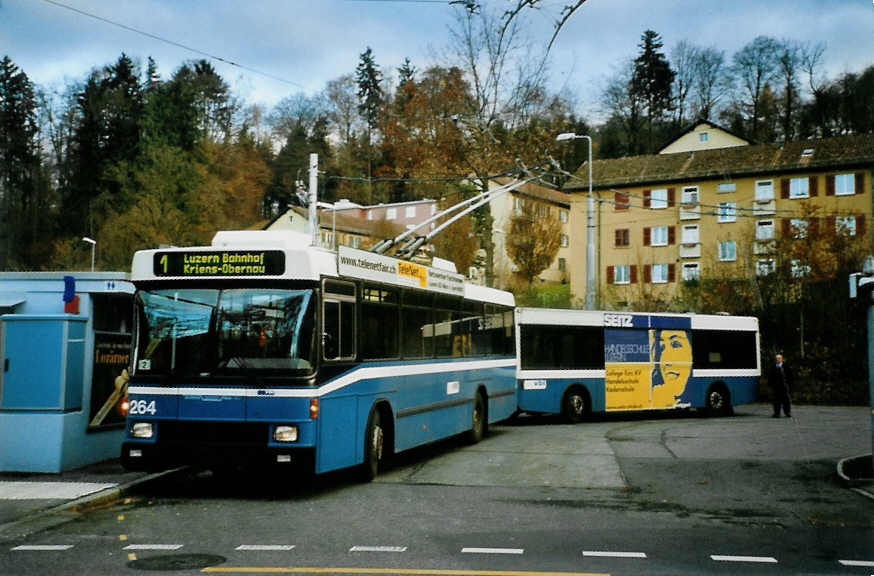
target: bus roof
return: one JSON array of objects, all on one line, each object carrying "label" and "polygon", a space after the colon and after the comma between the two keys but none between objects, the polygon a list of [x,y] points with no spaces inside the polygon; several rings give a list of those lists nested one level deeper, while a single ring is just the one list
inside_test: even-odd
[{"label": "bus roof", "polygon": [[210,246],[190,247],[171,247],[137,251],[134,255],[131,274],[131,281],[280,279],[317,281],[325,277],[359,279],[420,289],[431,292],[459,296],[474,300],[510,306],[515,305],[512,293],[470,284],[454,271],[432,267],[373,253],[341,246],[337,252],[312,246],[308,235],[290,231],[219,231],[214,237]]},{"label": "bus roof", "polygon": [[685,313],[629,312],[535,308],[534,308],[516,308],[516,324],[532,324],[566,326],[589,326],[641,328],[648,327],[706,329],[715,329],[739,331],[758,331],[758,321],[757,317]]}]

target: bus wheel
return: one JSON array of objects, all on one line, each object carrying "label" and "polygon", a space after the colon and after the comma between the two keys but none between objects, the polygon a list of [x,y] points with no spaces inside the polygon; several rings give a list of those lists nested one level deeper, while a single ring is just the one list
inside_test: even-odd
[{"label": "bus wheel", "polygon": [[482,392],[477,392],[474,398],[473,404],[471,429],[468,433],[468,440],[470,444],[476,444],[486,435],[487,429],[487,413],[486,404]]},{"label": "bus wheel", "polygon": [[709,389],[707,396],[707,412],[711,415],[727,416],[732,415],[733,411],[728,390],[721,384],[716,384]]},{"label": "bus wheel", "polygon": [[383,455],[384,443],[384,433],[381,423],[380,412],[375,408],[369,417],[365,438],[363,472],[363,479],[368,482],[373,480],[377,476]]},{"label": "bus wheel", "polygon": [[562,411],[566,419],[572,423],[579,423],[584,419],[589,410],[588,402],[588,398],[584,390],[578,387],[573,387],[566,392],[563,403]]}]

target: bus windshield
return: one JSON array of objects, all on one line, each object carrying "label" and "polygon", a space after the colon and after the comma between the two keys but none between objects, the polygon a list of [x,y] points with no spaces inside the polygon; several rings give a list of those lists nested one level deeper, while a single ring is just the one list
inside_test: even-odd
[{"label": "bus windshield", "polygon": [[135,364],[135,374],[168,377],[199,377],[245,375],[249,374],[303,376],[313,373],[315,352],[315,295],[312,289],[297,290],[248,288],[244,289],[166,289],[137,292],[136,309],[138,323]]}]

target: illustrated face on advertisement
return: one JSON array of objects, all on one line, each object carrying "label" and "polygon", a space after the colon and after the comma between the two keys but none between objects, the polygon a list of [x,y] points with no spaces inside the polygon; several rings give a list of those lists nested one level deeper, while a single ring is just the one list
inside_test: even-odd
[{"label": "illustrated face on advertisement", "polygon": [[653,335],[652,349],[654,366],[653,377],[653,394],[655,406],[669,407],[674,406],[677,400],[683,393],[691,373],[692,357],[692,352],[687,333],[682,330],[654,330]]}]

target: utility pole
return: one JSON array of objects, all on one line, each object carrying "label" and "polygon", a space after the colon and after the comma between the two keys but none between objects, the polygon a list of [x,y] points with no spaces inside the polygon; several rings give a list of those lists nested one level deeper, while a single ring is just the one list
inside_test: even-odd
[{"label": "utility pole", "polygon": [[318,246],[319,242],[319,230],[317,210],[317,192],[318,170],[318,154],[312,152],[309,157],[309,200],[308,204],[309,214],[309,223],[311,235],[311,246]]},{"label": "utility pole", "polygon": [[592,140],[590,136],[586,135],[578,135],[574,133],[561,133],[556,138],[557,141],[564,141],[576,139],[586,139],[588,144],[588,184],[587,207],[587,240],[585,308],[592,311],[595,307],[596,296],[595,279],[595,258],[596,260],[595,243],[594,200],[592,190]]}]

